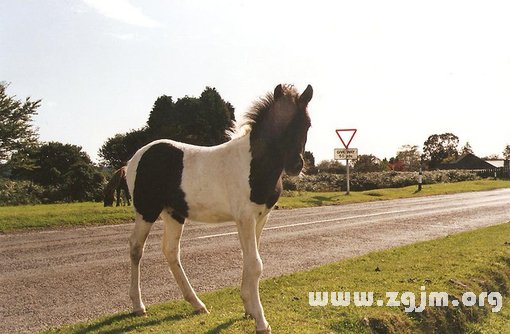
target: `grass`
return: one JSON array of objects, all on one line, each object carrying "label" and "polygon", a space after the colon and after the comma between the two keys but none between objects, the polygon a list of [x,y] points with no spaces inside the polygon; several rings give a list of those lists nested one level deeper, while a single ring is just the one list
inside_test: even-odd
[{"label": "grass", "polygon": [[470,324],[468,327],[467,333],[472,334],[493,334],[510,333],[510,298],[506,297],[504,300],[503,307],[501,311],[497,313],[489,313],[488,316],[478,323]]},{"label": "grass", "polygon": [[103,207],[103,203],[96,203],[88,202],[86,203],[52,204],[12,206],[0,207],[0,233],[5,233],[28,230],[38,230],[54,228],[86,226],[115,224],[133,220],[134,215],[132,207]]},{"label": "grass", "polygon": [[[510,327],[509,307],[510,287],[510,223],[507,223],[438,239],[373,253],[327,265],[308,271],[267,279],[261,282],[260,291],[266,315],[275,333],[467,333],[478,334],[502,333]],[[201,294],[202,298],[212,313],[208,315],[193,315],[191,307],[183,301],[173,301],[148,307],[148,317],[135,317],[125,313],[110,315],[93,321],[51,330],[44,333],[243,333],[253,333],[254,321],[242,318],[243,308],[239,295],[239,289],[234,287]],[[503,296],[504,306],[501,313],[491,313],[491,306],[457,307],[428,307],[421,313],[405,313],[402,307],[374,307],[337,306],[313,307],[308,304],[308,291],[373,291],[375,300],[384,298],[386,291],[413,292],[419,297],[423,285],[427,292],[445,292],[459,300],[464,292],[499,291]]]},{"label": "grass", "polygon": [[[69,204],[31,205],[0,207],[0,233],[8,233],[31,230],[41,230],[54,228],[77,227],[114,224],[131,222],[134,216],[132,207],[112,207],[104,208],[102,203],[73,203]],[[333,205],[380,200],[457,193],[461,192],[490,190],[500,188],[510,188],[510,181],[500,180],[477,180],[451,183],[424,185],[421,192],[416,192],[416,186],[397,188],[381,189],[359,192],[353,192],[347,197],[344,192],[315,193],[309,192],[287,192],[288,196],[281,197],[278,203],[280,208],[299,208],[326,205]]]},{"label": "grass", "polygon": [[422,185],[422,191],[417,192],[417,186],[411,186],[399,188],[391,188],[371,190],[356,192],[351,191],[349,195],[345,195],[345,192],[287,192],[287,196],[281,197],[278,203],[280,208],[299,208],[315,206],[334,205],[394,199],[458,193],[474,191],[483,191],[504,188],[510,188],[510,180],[494,180],[484,179],[473,181],[465,181],[453,183],[445,183],[426,185]]}]

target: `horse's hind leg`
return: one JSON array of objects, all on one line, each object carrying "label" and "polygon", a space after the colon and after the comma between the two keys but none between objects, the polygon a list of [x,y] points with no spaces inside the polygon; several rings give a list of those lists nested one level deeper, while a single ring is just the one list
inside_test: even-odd
[{"label": "horse's hind leg", "polygon": [[129,190],[126,179],[124,177],[121,182],[121,188],[124,192],[125,197],[127,201],[127,205],[129,206],[131,205],[130,200],[131,200],[131,196]]},{"label": "horse's hind leg", "polygon": [[128,189],[126,185],[126,189],[125,187],[124,191],[127,201],[127,205],[129,206],[131,205],[130,201],[131,197]]},{"label": "horse's hind leg", "polygon": [[151,223],[144,221],[141,215],[137,213],[135,220],[135,226],[133,231],[129,240],[130,244],[131,272],[131,282],[129,294],[133,304],[133,313],[139,315],[145,314],[145,307],[141,299],[140,280],[140,261],[144,251],[145,243],[153,223]]},{"label": "horse's hind leg", "polygon": [[194,309],[196,313],[209,313],[205,305],[197,296],[194,290],[190,284],[182,267],[180,260],[180,240],[182,233],[183,225],[174,219],[170,214],[165,211],[163,211],[161,215],[164,221],[164,231],[162,243],[162,250],[166,258],[172,273],[183,295],[184,299],[190,303]]}]

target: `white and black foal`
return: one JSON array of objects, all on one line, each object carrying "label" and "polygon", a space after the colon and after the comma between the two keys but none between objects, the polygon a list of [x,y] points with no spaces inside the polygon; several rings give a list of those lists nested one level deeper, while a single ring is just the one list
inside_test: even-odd
[{"label": "white and black foal", "polygon": [[128,164],[127,180],[136,213],[135,226],[130,239],[131,277],[130,297],[136,314],[145,314],[145,307],[141,299],[140,282],[140,262],[147,237],[153,223],[161,216],[164,222],[162,249],[183,296],[193,307],[197,313],[208,313],[207,308],[197,296],[182,268],[179,255],[182,230],[186,220],[214,223],[232,221],[236,222],[243,256],[243,267],[241,294],[246,313],[256,319],[256,333],[270,333],[271,329],[264,315],[259,295],[259,282],[263,266],[258,251],[261,233],[270,212],[279,198],[282,188],[282,176],[284,172],[290,175],[298,175],[303,167],[303,155],[310,123],[307,106],[313,94],[310,84],[301,95],[293,86],[278,85],[272,94],[268,94],[254,105],[246,117],[246,122],[236,130],[231,140],[221,145],[212,147],[199,147],[169,140],[154,141],[137,151]]}]

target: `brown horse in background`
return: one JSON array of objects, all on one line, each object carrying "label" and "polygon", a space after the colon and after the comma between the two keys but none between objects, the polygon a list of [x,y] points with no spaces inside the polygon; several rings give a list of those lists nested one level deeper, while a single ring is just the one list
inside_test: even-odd
[{"label": "brown horse in background", "polygon": [[114,172],[113,176],[107,184],[104,190],[104,207],[113,206],[114,198],[114,194],[116,191],[116,206],[120,206],[121,202],[121,191],[122,189],[127,200],[127,204],[129,207],[131,197],[128,188],[126,180],[127,167],[123,166]]}]

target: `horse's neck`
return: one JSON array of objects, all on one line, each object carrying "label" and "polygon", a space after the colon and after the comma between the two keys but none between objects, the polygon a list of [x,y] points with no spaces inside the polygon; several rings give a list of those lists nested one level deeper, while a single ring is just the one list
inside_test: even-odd
[{"label": "horse's neck", "polygon": [[[248,133],[245,135],[234,139],[219,146],[224,150],[230,153],[236,152],[239,155],[249,154],[248,159],[242,159],[245,163],[249,163],[250,175],[250,184],[252,179],[257,183],[273,189],[283,172],[284,161],[283,154],[277,150],[278,145],[270,140],[259,136],[253,135],[253,133]],[[231,164],[241,163],[236,157],[236,161],[230,161]],[[234,153],[233,156],[237,155]]]},{"label": "horse's neck", "polygon": [[275,203],[268,203],[276,196],[275,202],[278,197],[281,190],[281,179],[284,167],[284,158],[282,152],[279,151],[277,143],[270,140],[252,135],[250,139],[252,158],[250,166],[250,174],[251,200],[258,204],[265,204],[271,206]]}]

